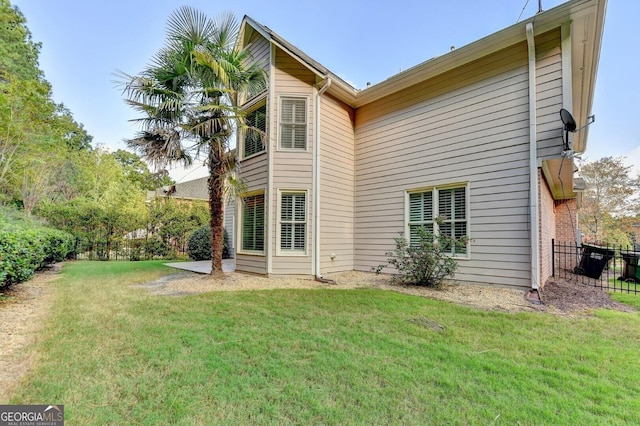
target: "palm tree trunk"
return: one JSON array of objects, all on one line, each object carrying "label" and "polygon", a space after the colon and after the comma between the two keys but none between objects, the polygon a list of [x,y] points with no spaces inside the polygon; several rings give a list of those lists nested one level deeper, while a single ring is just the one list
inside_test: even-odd
[{"label": "palm tree trunk", "polygon": [[209,196],[211,238],[212,274],[218,272],[222,272],[223,231],[223,217],[224,211],[223,207],[224,179],[225,174],[224,149],[222,144],[212,140],[209,143],[209,158],[208,158],[209,172],[208,184]]}]

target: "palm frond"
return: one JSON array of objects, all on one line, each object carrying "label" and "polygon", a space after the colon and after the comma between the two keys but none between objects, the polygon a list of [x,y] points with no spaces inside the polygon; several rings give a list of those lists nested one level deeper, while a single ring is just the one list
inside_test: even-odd
[{"label": "palm frond", "polygon": [[214,45],[219,46],[225,51],[233,50],[235,44],[239,34],[240,28],[240,23],[231,12],[222,12],[215,18],[214,23],[216,30],[213,40]]},{"label": "palm frond", "polygon": [[167,23],[167,36],[169,40],[195,45],[207,43],[213,38],[216,32],[215,23],[207,17],[207,15],[194,8],[187,6],[183,6],[172,13]]},{"label": "palm frond", "polygon": [[143,131],[138,133],[137,137],[126,141],[128,147],[132,149],[154,165],[162,167],[176,163],[181,163],[185,165],[191,165],[193,160],[187,151],[183,149],[182,142],[182,138],[179,131],[172,129],[156,128],[151,131]]}]

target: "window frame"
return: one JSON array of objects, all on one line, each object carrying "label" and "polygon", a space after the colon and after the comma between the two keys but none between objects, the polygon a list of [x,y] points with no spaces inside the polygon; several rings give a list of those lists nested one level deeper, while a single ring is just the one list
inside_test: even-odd
[{"label": "window frame", "polygon": [[[238,243],[237,245],[238,249],[237,254],[259,255],[265,255],[266,251],[267,241],[266,237],[267,235],[267,198],[264,190],[258,190],[246,194],[239,199],[239,207],[238,211],[239,221]],[[262,228],[263,226],[262,250],[249,249],[245,249],[244,231],[245,227],[244,221],[246,212],[245,211],[245,200],[250,197],[254,197],[262,195],[263,209],[263,219]],[[253,224],[254,234],[255,232],[255,220]]]},{"label": "window frame", "polygon": [[[293,189],[278,189],[277,219],[276,254],[279,256],[308,256],[309,238],[309,198],[307,190]],[[288,195],[303,195],[305,201],[304,222],[296,221],[294,216],[291,221],[283,221],[282,215],[283,197]],[[282,227],[283,223],[304,224],[304,249],[296,249],[282,248]],[[294,240],[295,232],[292,228],[292,240]],[[295,212],[295,204],[293,208]]]},{"label": "window frame", "polygon": [[[440,231],[440,227],[434,219],[441,215],[440,196],[440,191],[453,190],[463,187],[465,191],[464,198],[465,207],[464,211],[465,219],[445,219],[444,222],[452,224],[452,229],[454,229],[456,223],[464,222],[466,226],[466,236],[470,236],[470,186],[469,182],[451,184],[430,186],[413,189],[405,191],[405,237],[410,244],[411,242],[411,231],[410,229],[412,225],[429,224],[433,226],[433,231],[434,235],[438,235]],[[431,220],[411,221],[411,212],[410,199],[412,194],[421,194],[431,192],[432,196],[431,204],[432,210]],[[471,255],[471,245],[469,240],[466,244],[465,253],[456,253],[450,252],[445,254],[458,259],[470,259]],[[455,212],[455,199],[451,207]]]},{"label": "window frame", "polygon": [[[307,152],[309,148],[309,106],[310,104],[308,96],[290,95],[280,95],[278,99],[278,151],[299,152]],[[286,100],[301,100],[305,102],[304,119],[304,123],[283,123],[283,112],[284,110],[283,106]],[[304,125],[304,140],[305,144],[304,148],[288,147],[283,146],[284,125],[300,126]],[[292,141],[293,146],[295,141]]]},{"label": "window frame", "polygon": [[269,136],[269,110],[266,93],[263,92],[250,100],[242,106],[245,112],[245,117],[263,107],[265,108],[265,134],[263,142],[263,149],[248,155],[245,154],[246,130],[240,131],[239,144],[241,149],[238,150],[240,154],[240,159],[248,159],[262,154],[267,152]]}]

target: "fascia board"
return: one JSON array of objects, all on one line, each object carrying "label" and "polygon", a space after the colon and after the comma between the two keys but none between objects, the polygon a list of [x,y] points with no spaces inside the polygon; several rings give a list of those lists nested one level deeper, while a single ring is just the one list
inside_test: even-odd
[{"label": "fascia board", "polygon": [[533,17],[440,56],[429,60],[400,73],[359,93],[356,105],[358,107],[377,100],[418,83],[429,79],[518,43],[526,40],[525,25],[530,22],[534,23],[534,30],[537,35],[559,27],[562,23],[590,12],[595,7],[601,7],[607,0],[575,0],[563,4]]}]

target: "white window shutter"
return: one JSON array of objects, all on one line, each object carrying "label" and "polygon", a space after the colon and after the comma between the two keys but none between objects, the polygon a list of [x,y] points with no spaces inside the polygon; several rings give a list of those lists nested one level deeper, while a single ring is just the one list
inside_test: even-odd
[{"label": "white window shutter", "polygon": [[281,104],[280,123],[281,127],[280,142],[280,147],[284,149],[306,149],[306,135],[307,131],[306,120],[306,99],[302,98],[283,98]]}]

